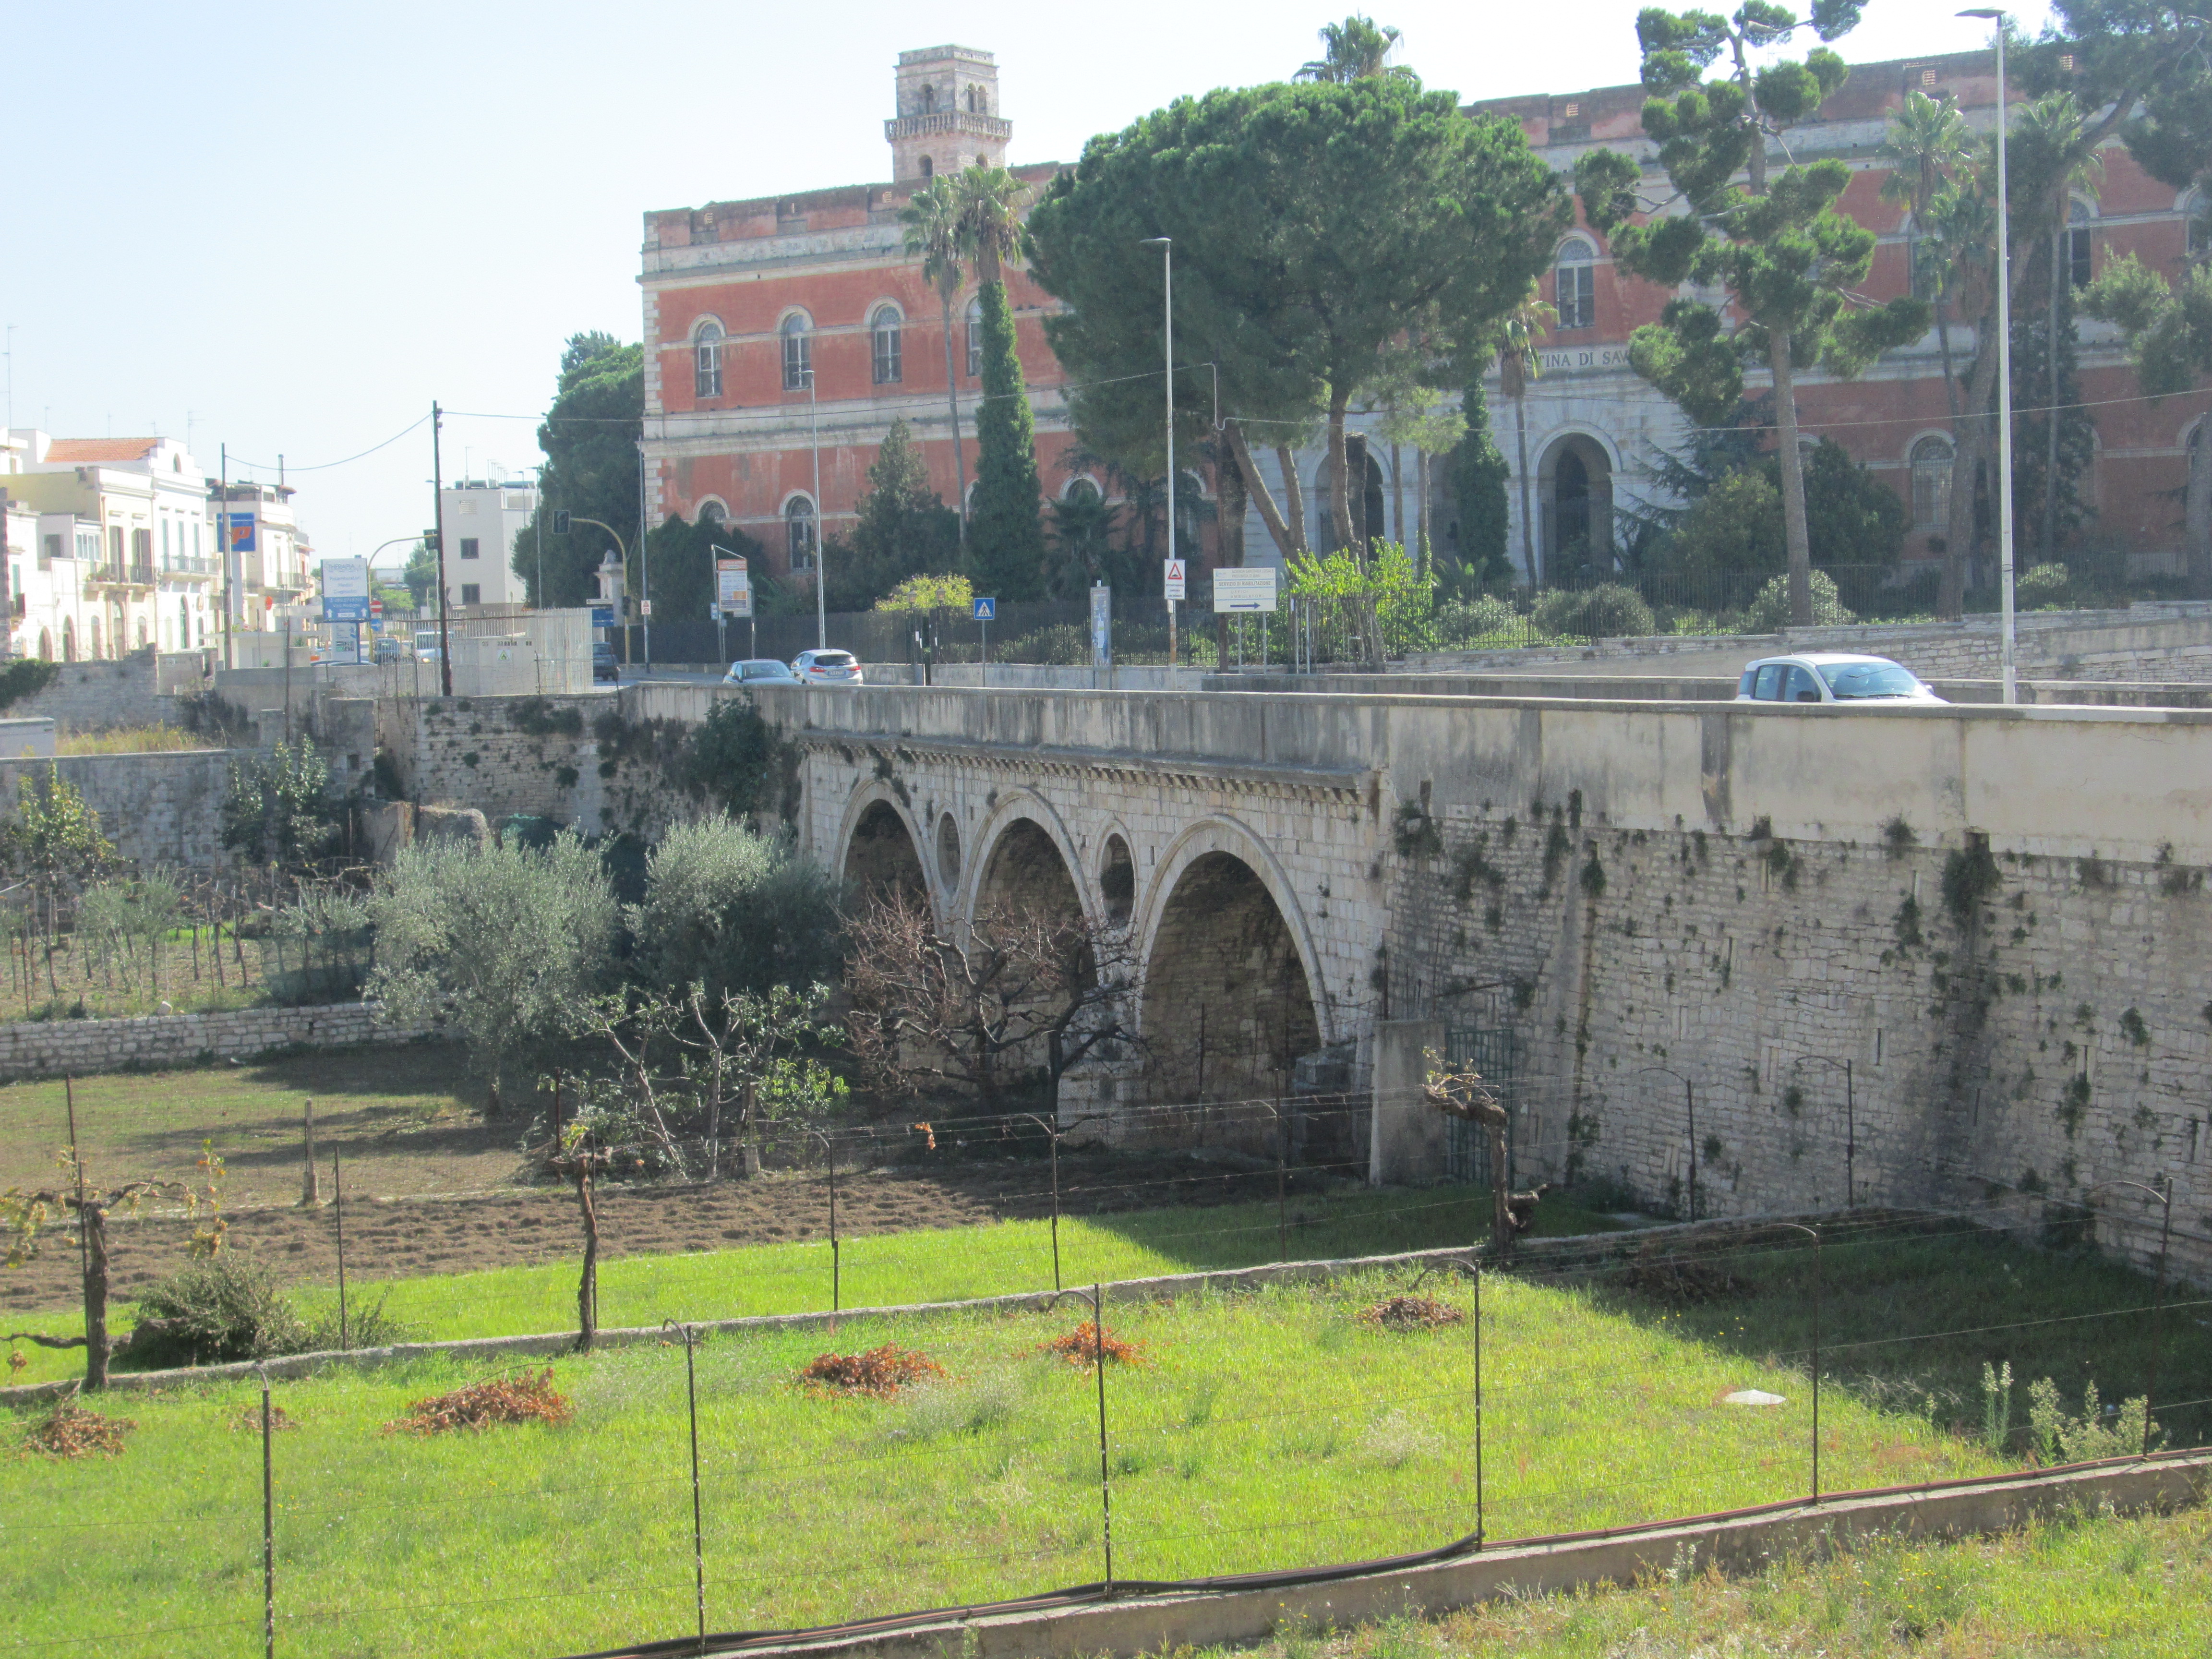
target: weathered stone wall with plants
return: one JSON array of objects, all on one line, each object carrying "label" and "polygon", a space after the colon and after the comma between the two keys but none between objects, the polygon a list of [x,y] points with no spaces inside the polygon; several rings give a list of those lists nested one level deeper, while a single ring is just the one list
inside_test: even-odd
[{"label": "weathered stone wall with plants", "polygon": [[[1760,820],[1732,833],[1612,828],[1585,811],[1578,791],[1562,800],[1400,811],[1389,928],[1378,959],[1389,1017],[1512,1028],[1522,1040],[1516,1137],[1528,1178],[1600,1176],[1686,1213],[1692,1142],[1683,1079],[1693,1091],[1699,1213],[1735,1214],[1844,1205],[2081,1198],[2101,1182],[2172,1180],[2178,1260],[2212,1271],[2212,903],[2202,870],[2175,862],[2044,856],[1998,848],[1972,832],[1934,836],[1897,817],[1874,841],[1778,839]],[[2147,1262],[2157,1246],[2156,1206],[2130,1189],[2105,1189],[2097,1208],[2136,1223],[2106,1237]]]},{"label": "weathered stone wall with plants", "polygon": [[224,750],[206,750],[64,757],[53,760],[0,761],[0,817],[15,812],[21,781],[54,768],[100,815],[101,832],[114,842],[120,857],[149,865],[165,864],[198,868],[225,867],[232,857],[220,844],[220,805],[228,790],[230,755]]},{"label": "weathered stone wall with plants", "polygon": [[317,1006],[258,1008],[125,1018],[0,1023],[0,1079],[12,1079],[197,1064],[228,1058],[243,1058],[290,1048],[337,1048],[373,1042],[410,1042],[431,1035],[425,1030],[398,1028],[380,1023],[375,1004],[355,1003]]}]

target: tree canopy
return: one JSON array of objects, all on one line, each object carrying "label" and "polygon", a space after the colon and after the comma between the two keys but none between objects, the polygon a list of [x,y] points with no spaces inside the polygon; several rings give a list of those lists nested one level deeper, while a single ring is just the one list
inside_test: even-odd
[{"label": "tree canopy", "polygon": [[[1670,289],[1686,283],[1724,286],[1741,319],[1734,327],[1720,310],[1686,295],[1669,300],[1660,323],[1638,327],[1630,342],[1632,365],[1701,425],[1718,425],[1741,398],[1745,361],[1763,361],[1772,376],[1792,604],[1802,623],[1811,621],[1812,596],[1802,464],[1797,453],[1794,373],[1817,366],[1844,377],[1859,374],[1883,350],[1917,339],[1928,325],[1927,303],[1907,296],[1875,307],[1854,298],[1870,268],[1877,238],[1837,208],[1851,172],[1841,159],[1791,167],[1768,179],[1767,144],[1816,112],[1850,73],[1839,55],[1821,46],[1802,59],[1753,67],[1751,55],[1808,27],[1827,43],[1858,23],[1859,0],[1814,0],[1809,21],[1766,0],[1747,0],[1733,16],[1645,9],[1636,22],[1647,98],[1641,119],[1684,213],[1659,213],[1669,203],[1645,198],[1640,163],[1621,152],[1594,149],[1577,159],[1576,181],[1588,221],[1609,238],[1616,264],[1632,274]],[[1725,58],[1722,76],[1708,82],[1705,70]]]},{"label": "tree canopy", "polygon": [[1344,441],[1346,411],[1395,338],[1417,325],[1454,342],[1486,341],[1546,264],[1570,210],[1563,187],[1510,119],[1463,116],[1455,96],[1395,75],[1220,91],[1177,102],[1089,143],[1077,167],[1058,179],[1030,219],[1038,280],[1071,308],[1048,319],[1048,335],[1071,376],[1077,426],[1093,449],[1142,473],[1163,471],[1161,254],[1145,238],[1173,238],[1177,362],[1213,366],[1205,374],[1181,368],[1175,384],[1178,453],[1192,453],[1211,425],[1217,369],[1224,439],[1279,549],[1299,550],[1293,499],[1278,502],[1251,458],[1252,445],[1285,446],[1327,419],[1331,520],[1339,544],[1352,539]]},{"label": "tree canopy", "polygon": [[951,569],[960,558],[960,527],[957,516],[929,486],[927,467],[903,418],[894,420],[866,473],[868,489],[860,501],[857,522],[849,538],[840,538],[828,561],[828,604],[831,610],[865,610],[910,575]]},{"label": "tree canopy", "polygon": [[[572,335],[562,355],[556,396],[537,436],[547,462],[540,473],[538,512],[518,531],[511,562],[534,604],[568,607],[586,604],[597,590],[592,574],[610,550],[605,532],[579,521],[566,536],[553,533],[554,514],[565,511],[576,520],[592,519],[614,526],[629,554],[627,592],[640,592],[636,527],[641,514],[638,449],[643,406],[643,349],[599,331]],[[543,517],[545,595],[536,594],[539,520]]]}]

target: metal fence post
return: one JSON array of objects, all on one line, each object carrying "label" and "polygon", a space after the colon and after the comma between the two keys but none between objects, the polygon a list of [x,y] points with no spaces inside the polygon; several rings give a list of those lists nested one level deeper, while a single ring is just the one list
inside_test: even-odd
[{"label": "metal fence post", "polygon": [[274,1571],[272,1415],[270,1380],[265,1366],[258,1367],[261,1385],[261,1433],[263,1460],[263,1555],[264,1602],[264,1659],[274,1659],[276,1629],[275,1574]]},{"label": "metal fence post", "polygon": [[333,1197],[337,1271],[337,1287],[341,1350],[349,1349],[345,1256],[343,1225],[343,1195],[341,1156],[337,1147],[333,1147]]},{"label": "metal fence post", "polygon": [[1470,1257],[1474,1304],[1471,1322],[1473,1328],[1474,1425],[1474,1478],[1476,1516],[1475,1547],[1480,1549],[1485,1535],[1484,1432],[1481,1358],[1481,1280],[1480,1256]]},{"label": "metal fence post", "polygon": [[1820,1452],[1822,1296],[1823,1292],[1822,1237],[1815,1229],[1802,1224],[1782,1222],[1774,1224],[1782,1229],[1802,1232],[1813,1240],[1814,1255],[1813,1322],[1811,1358],[1812,1421],[1811,1475],[1811,1504],[1817,1506],[1820,1501]]},{"label": "metal fence post", "polygon": [[696,1331],[693,1326],[664,1319],[663,1329],[673,1328],[683,1339],[686,1366],[687,1407],[689,1416],[691,1493],[693,1503],[693,1533],[695,1570],[695,1589],[699,1652],[706,1651],[706,1620],[704,1598],[703,1537],[694,1347]]}]

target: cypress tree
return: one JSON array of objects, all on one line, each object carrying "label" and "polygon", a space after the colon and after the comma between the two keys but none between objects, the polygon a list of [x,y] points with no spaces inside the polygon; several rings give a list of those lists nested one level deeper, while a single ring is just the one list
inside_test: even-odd
[{"label": "cypress tree", "polygon": [[976,592],[1006,600],[1032,599],[1041,596],[1046,548],[1040,512],[1041,493],[1035,459],[1034,424],[1018,356],[1015,325],[1002,280],[983,283],[979,293],[982,335],[982,395],[976,416],[978,458],[977,481],[969,523],[970,567]]},{"label": "cypress tree", "polygon": [[1506,488],[1510,470],[1491,433],[1486,399],[1479,381],[1467,387],[1461,409],[1467,423],[1463,438],[1449,456],[1448,477],[1457,519],[1457,549],[1461,568],[1456,585],[1468,592],[1511,582],[1515,570],[1507,551],[1509,520]]}]

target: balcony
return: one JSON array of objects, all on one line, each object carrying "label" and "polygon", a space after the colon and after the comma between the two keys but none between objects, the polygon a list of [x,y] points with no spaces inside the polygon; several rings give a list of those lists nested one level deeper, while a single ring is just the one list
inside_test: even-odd
[{"label": "balcony", "polygon": [[886,142],[938,134],[968,134],[1006,143],[1011,137],[1011,122],[1006,118],[959,111],[952,111],[885,119],[884,127]]}]

